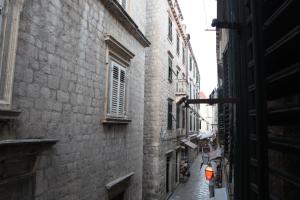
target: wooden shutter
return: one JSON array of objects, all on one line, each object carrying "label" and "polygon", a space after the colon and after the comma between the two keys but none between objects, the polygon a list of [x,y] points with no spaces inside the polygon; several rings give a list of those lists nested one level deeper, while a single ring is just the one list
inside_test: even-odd
[{"label": "wooden shutter", "polygon": [[126,93],[125,95],[126,89],[126,73],[125,68],[114,62],[111,63],[110,77],[111,81],[110,82],[110,93],[109,106],[110,104],[109,110],[109,114],[116,116],[125,116],[125,105]]},{"label": "wooden shutter", "polygon": [[170,130],[172,129],[172,102],[170,101],[168,101],[168,120],[167,129]]},{"label": "wooden shutter", "polygon": [[169,27],[168,34],[169,40],[172,41],[172,21],[170,17],[169,18],[169,25],[168,29]]},{"label": "wooden shutter", "polygon": [[113,62],[111,72],[111,86],[110,101],[110,114],[117,115],[118,111],[118,100],[119,82],[119,70],[118,66],[115,66]]},{"label": "wooden shutter", "polygon": [[125,89],[126,89],[125,85],[126,85],[125,83],[126,73],[124,69],[120,68],[120,79],[119,84],[120,82],[119,89],[119,115],[125,115],[125,100],[126,98],[125,91],[126,93]]}]

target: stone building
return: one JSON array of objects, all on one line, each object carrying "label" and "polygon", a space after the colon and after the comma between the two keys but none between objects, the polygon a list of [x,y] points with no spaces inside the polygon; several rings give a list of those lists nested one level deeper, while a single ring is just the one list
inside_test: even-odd
[{"label": "stone building", "polygon": [[182,23],[183,18],[177,0],[158,0],[156,1],[147,1],[147,10],[146,35],[151,43],[151,47],[146,50],[145,97],[144,138],[143,189],[143,199],[148,200],[155,200],[164,199],[168,197],[176,187],[179,182],[180,176],[180,169],[182,161],[188,162],[188,150],[197,151],[197,146],[189,141],[189,134],[196,133],[197,117],[197,110],[195,109],[192,117],[190,108],[186,108],[184,103],[188,97],[195,98],[200,85],[195,83],[200,79],[199,72],[189,40],[189,36],[186,32],[185,27]]},{"label": "stone building", "polygon": [[[1,120],[0,141],[0,199],[27,200],[35,199],[40,200],[102,200],[115,199],[142,200],[144,97],[145,59],[145,48],[151,45],[144,35],[146,28],[146,0],[92,0],[88,1],[78,0],[0,0],[1,26],[0,50],[1,84],[0,116]],[[35,149],[50,145],[56,144],[42,153]],[[18,156],[24,152],[28,153],[24,156]]]},{"label": "stone building", "polygon": [[[207,132],[211,131],[211,106],[207,104],[200,104],[201,123],[201,127],[200,129],[203,133],[207,133]],[[200,93],[200,98],[202,99],[206,99],[208,98],[202,90]]]}]

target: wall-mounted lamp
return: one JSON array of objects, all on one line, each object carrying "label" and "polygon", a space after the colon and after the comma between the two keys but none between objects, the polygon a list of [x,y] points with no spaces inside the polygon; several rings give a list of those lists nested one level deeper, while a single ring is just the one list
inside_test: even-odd
[{"label": "wall-mounted lamp", "polygon": [[220,21],[217,19],[213,19],[211,25],[213,27],[219,28],[232,29],[238,29],[239,26],[238,23],[232,22],[228,22]]},{"label": "wall-mounted lamp", "polygon": [[214,175],[214,172],[211,166],[209,165],[208,165],[205,170],[205,174],[206,180],[210,181],[210,179],[211,181]]}]

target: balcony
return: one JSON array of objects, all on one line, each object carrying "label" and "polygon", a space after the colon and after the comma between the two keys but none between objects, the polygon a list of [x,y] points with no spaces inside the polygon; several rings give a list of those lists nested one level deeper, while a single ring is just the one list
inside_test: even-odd
[{"label": "balcony", "polygon": [[178,79],[177,82],[176,91],[176,95],[187,95],[187,87],[188,89],[186,79]]}]

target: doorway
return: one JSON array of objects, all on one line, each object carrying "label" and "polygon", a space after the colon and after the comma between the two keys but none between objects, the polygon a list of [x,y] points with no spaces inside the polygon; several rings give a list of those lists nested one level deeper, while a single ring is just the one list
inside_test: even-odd
[{"label": "doorway", "polygon": [[168,156],[167,155],[166,162],[166,193],[167,195],[170,191],[170,158],[172,157]]}]

